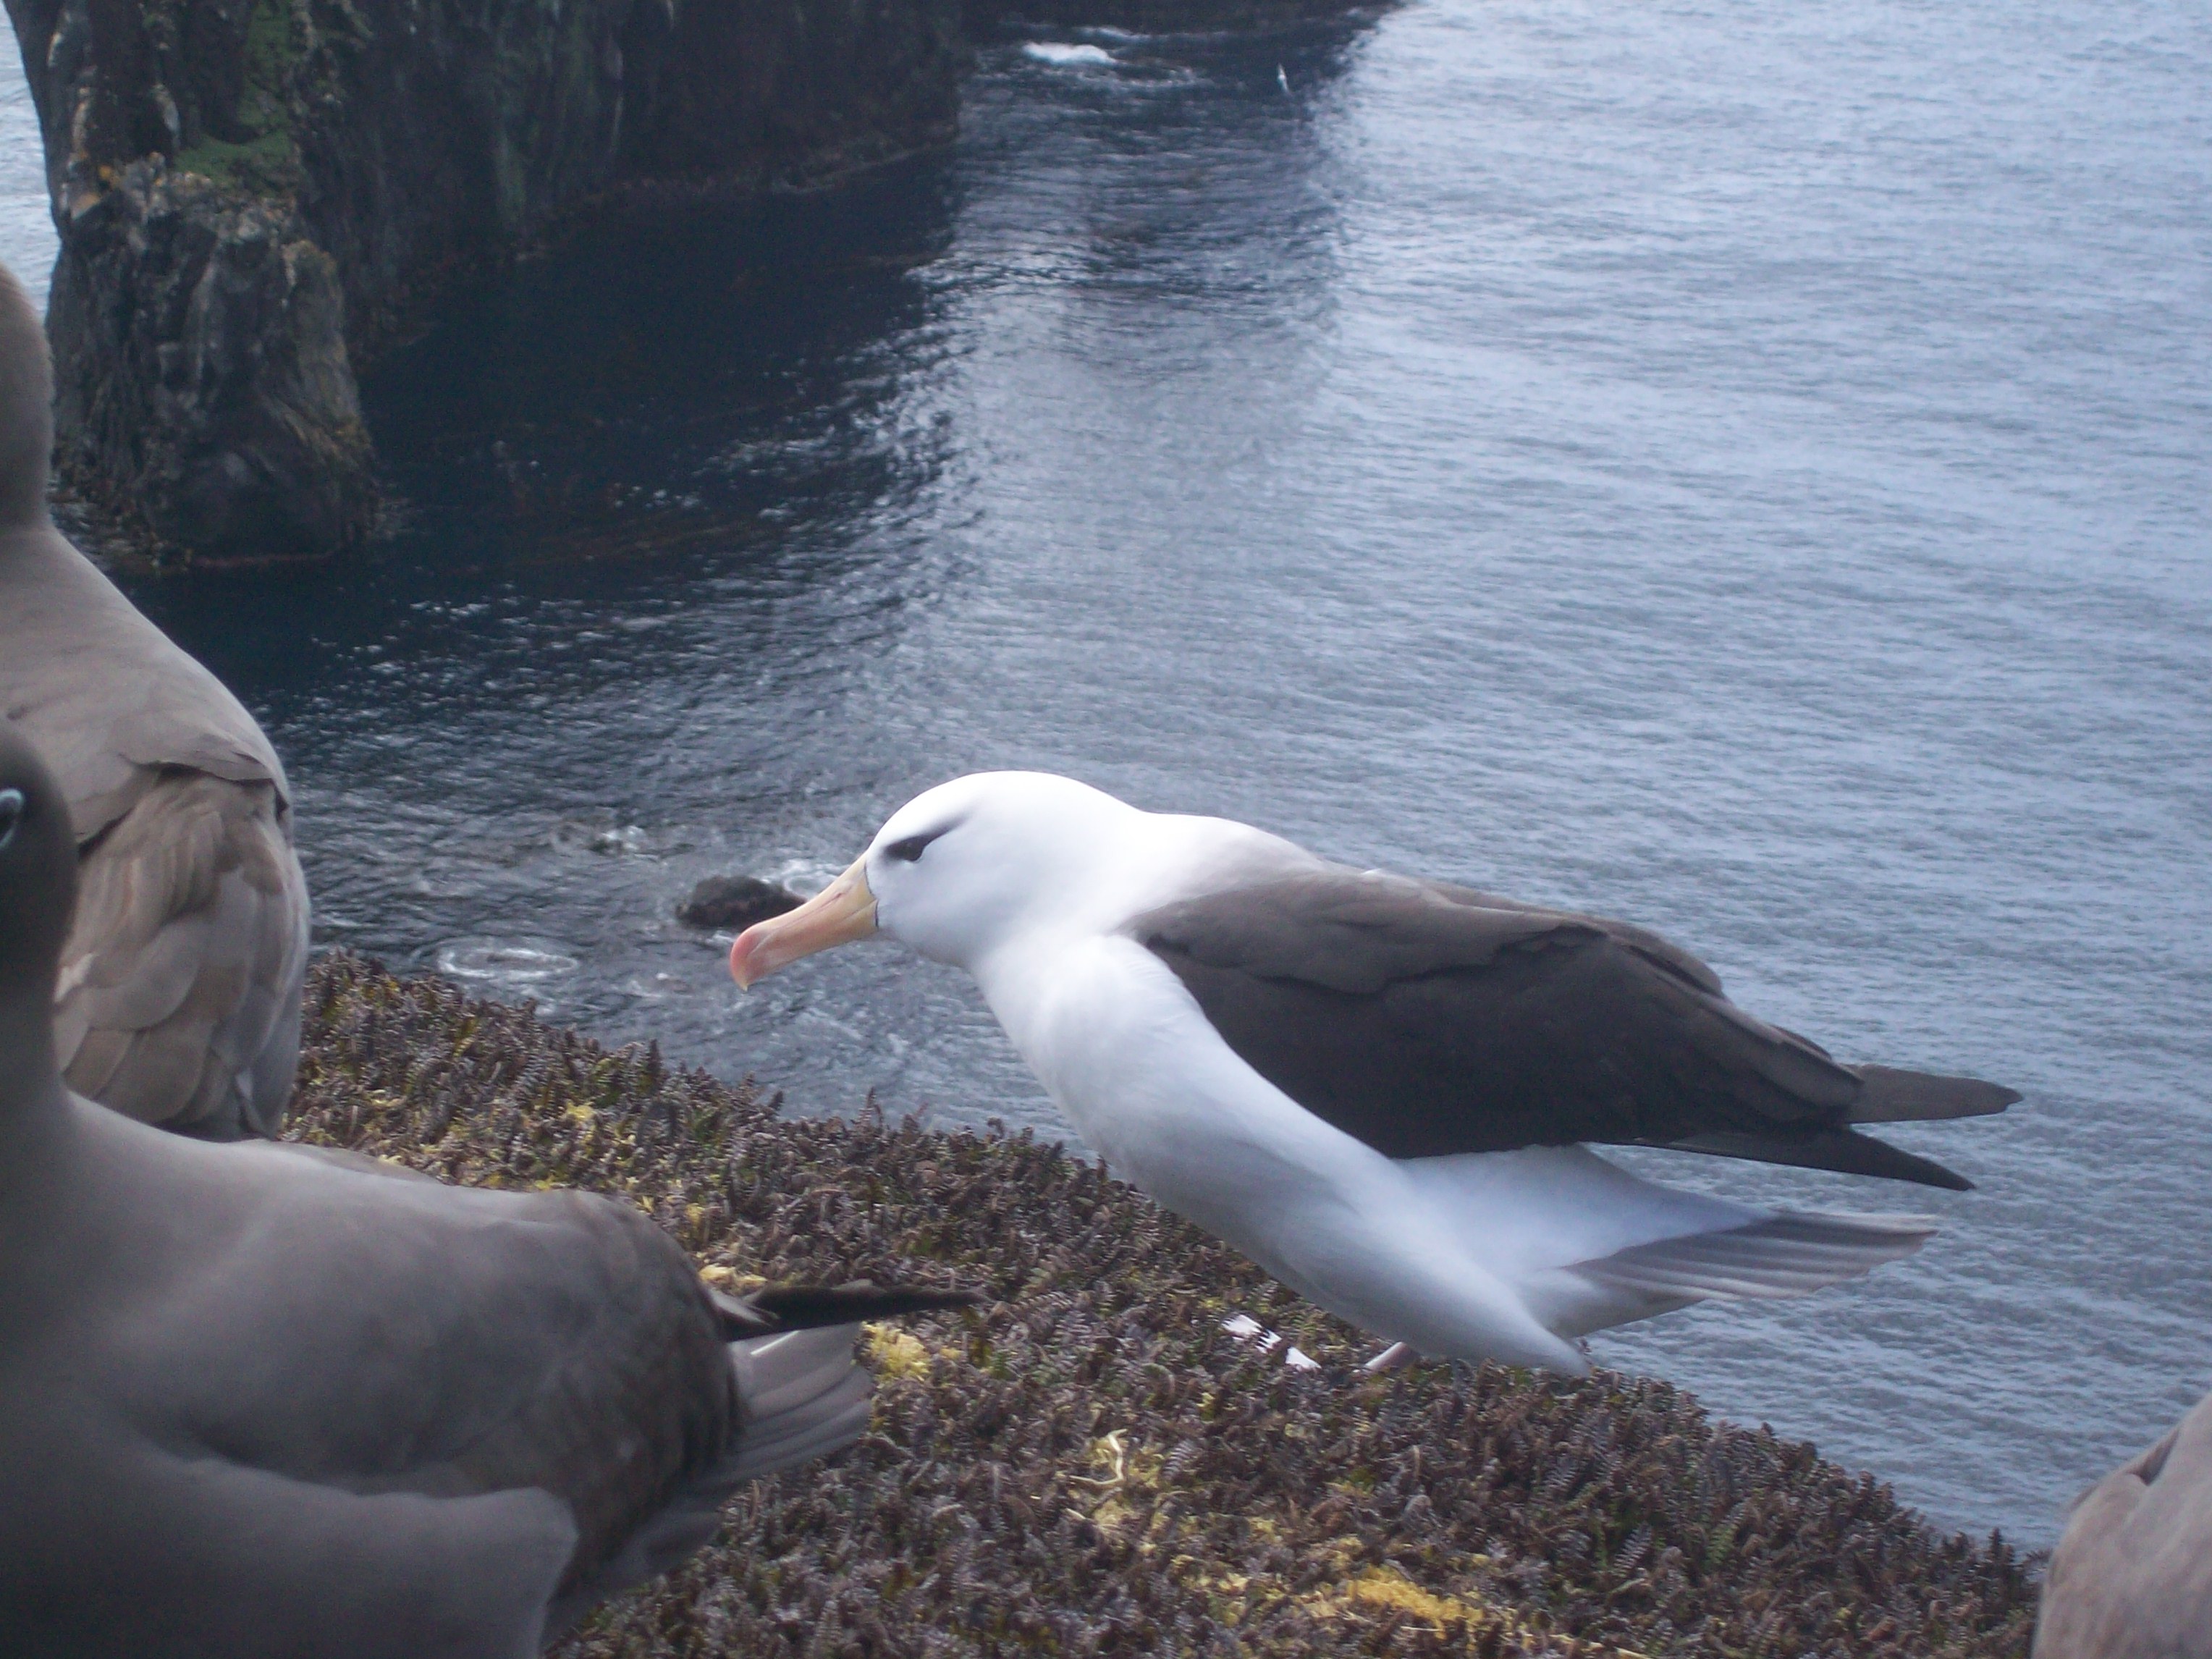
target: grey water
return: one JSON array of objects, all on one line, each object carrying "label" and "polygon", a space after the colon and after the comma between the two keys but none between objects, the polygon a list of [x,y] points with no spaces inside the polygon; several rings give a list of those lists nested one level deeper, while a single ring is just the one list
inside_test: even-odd
[{"label": "grey water", "polygon": [[[319,935],[781,1091],[794,1112],[884,1109],[1066,1133],[962,977],[877,948],[807,961],[743,997],[672,907],[714,871],[823,882],[912,791],[969,769],[1029,765],[1074,773],[1148,806],[1227,813],[1352,861],[1436,874],[1642,921],[1707,956],[1746,1005],[1851,1057],[1984,1074],[2027,1094],[2006,1117],[1895,1132],[1980,1183],[1960,1196],[1656,1154],[1668,1179],[1779,1204],[1934,1211],[1945,1231],[1916,1259],[1796,1304],[1712,1304],[1601,1338],[1598,1352],[1875,1474],[1941,1523],[2047,1545],[2076,1490],[2158,1433],[2212,1381],[2212,16],[2201,6],[1977,0],[1422,0],[1370,19],[1250,40],[1064,35],[985,50],[957,149],[830,192],[618,222],[461,298],[366,388],[401,518],[392,541],[356,562],[131,580],[134,596],[257,709],[292,768]],[[9,62],[0,242],[35,279],[52,258],[27,107]]]}]

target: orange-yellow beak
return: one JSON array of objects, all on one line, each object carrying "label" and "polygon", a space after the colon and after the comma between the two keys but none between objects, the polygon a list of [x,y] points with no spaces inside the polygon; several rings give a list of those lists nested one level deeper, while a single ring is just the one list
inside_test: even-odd
[{"label": "orange-yellow beak", "polygon": [[793,910],[757,923],[744,931],[733,944],[729,961],[732,975],[743,989],[792,962],[835,945],[868,937],[876,931],[876,900],[866,879],[864,854],[822,891]]}]

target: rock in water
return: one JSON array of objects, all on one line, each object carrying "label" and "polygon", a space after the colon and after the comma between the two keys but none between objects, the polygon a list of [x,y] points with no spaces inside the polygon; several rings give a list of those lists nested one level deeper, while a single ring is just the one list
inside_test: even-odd
[{"label": "rock in water", "polygon": [[796,908],[803,901],[801,896],[782,886],[748,875],[714,875],[700,881],[676,912],[678,920],[687,926],[705,929],[741,929]]}]

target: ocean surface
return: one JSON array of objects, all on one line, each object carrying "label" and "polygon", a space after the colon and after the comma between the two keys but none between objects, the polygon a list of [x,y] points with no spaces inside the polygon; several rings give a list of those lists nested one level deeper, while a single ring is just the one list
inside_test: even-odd
[{"label": "ocean surface", "polygon": [[[1145,805],[1243,817],[1350,861],[1434,874],[1641,921],[1704,953],[1744,1004],[1851,1057],[1978,1073],[2026,1092],[2006,1117],[1895,1131],[1980,1183],[1960,1196],[1662,1154],[1638,1159],[1683,1183],[1791,1205],[1936,1211],[1946,1229],[1917,1258],[1797,1304],[1705,1307],[1598,1339],[1598,1352],[1880,1475],[1941,1523],[2048,1545],[2076,1490],[2160,1432],[2212,1380],[2212,12],[2165,4],[1823,0],[1425,0],[1364,21],[1249,40],[1059,33],[985,52],[958,149],[834,191],[615,223],[459,301],[366,385],[399,513],[393,540],[358,563],[134,580],[137,599],[242,692],[291,766],[321,942],[352,945],[783,1092],[793,1112],[885,1109],[1065,1132],[962,976],[878,947],[805,963],[744,997],[672,908],[710,872],[823,882],[911,792],[964,769],[1027,765],[1073,773]],[[0,87],[0,252],[41,284],[52,252],[30,114],[11,58]]]}]

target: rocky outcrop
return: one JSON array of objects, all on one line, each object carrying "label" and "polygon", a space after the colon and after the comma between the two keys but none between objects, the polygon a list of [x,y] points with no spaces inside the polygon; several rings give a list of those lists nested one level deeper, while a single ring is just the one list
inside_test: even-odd
[{"label": "rocky outcrop", "polygon": [[963,47],[957,0],[7,0],[41,120],[61,249],[51,306],[63,477],[162,551],[240,557],[324,554],[362,539],[374,521],[373,450],[362,422],[354,371],[452,273],[515,247],[593,198],[646,186],[806,184],[952,137]]},{"label": "rocky outcrop", "polygon": [[241,195],[149,158],[122,168],[102,190],[85,193],[69,220],[49,302],[49,331],[56,345],[58,459],[64,478],[158,549],[204,550],[242,556],[305,553],[342,548],[366,533],[375,511],[369,447],[343,328],[345,310],[336,264],[283,200]]}]

